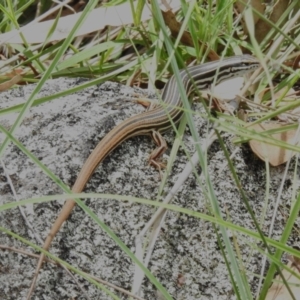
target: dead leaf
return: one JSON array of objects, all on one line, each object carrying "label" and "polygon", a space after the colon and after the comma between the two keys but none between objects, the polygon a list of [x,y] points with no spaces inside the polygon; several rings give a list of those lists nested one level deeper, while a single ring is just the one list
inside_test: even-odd
[{"label": "dead leaf", "polygon": [[[251,7],[257,11],[262,14],[264,14],[265,9],[265,5],[260,1],[262,0],[251,0],[250,3]],[[238,13],[242,13],[247,5],[248,5],[248,1],[242,1],[240,0],[235,2],[235,8],[240,12]],[[256,24],[260,18],[253,10],[253,16],[254,24]],[[243,29],[246,34],[248,33],[247,28],[244,22],[242,22]]]},{"label": "dead leaf", "polygon": [[22,80],[22,76],[20,75],[15,75],[13,78],[5,82],[0,84],[0,92],[7,90],[12,86]]},{"label": "dead leaf", "polygon": [[182,274],[178,274],[177,281],[177,285],[180,287],[184,286],[184,285],[186,281],[186,279],[184,275]]},{"label": "dead leaf", "polygon": [[237,77],[235,78],[231,78],[223,82],[222,82],[214,87],[206,90],[201,91],[201,93],[202,97],[206,99],[210,99],[210,96],[216,97],[216,98],[224,100],[228,100],[235,99],[236,97],[239,93],[244,84],[245,79],[243,78],[245,77]]},{"label": "dead leaf", "polygon": [[[255,37],[258,43],[260,43],[266,36],[272,28],[272,26],[264,20],[260,19],[254,11],[253,12],[253,16],[255,23]],[[278,0],[274,6],[272,7],[272,11],[269,17],[268,16],[268,20],[276,24],[279,19],[285,11],[289,5],[289,1],[285,0]],[[261,0],[251,0],[250,5],[259,12],[259,13],[264,14],[265,9],[265,5],[263,4]],[[240,0],[234,5],[241,14],[244,11],[246,2],[248,6],[248,1],[242,0]],[[247,29],[245,25],[242,21],[244,32],[247,33]],[[276,33],[275,31],[274,34]]]},{"label": "dead leaf", "polygon": [[[275,279],[278,282],[274,282],[270,288],[267,295],[265,299],[268,300],[288,300],[293,299],[283,283],[281,278],[278,274]],[[284,270],[283,269],[282,273],[288,283],[291,290],[296,300],[300,300],[300,280],[289,272],[290,271]],[[299,266],[296,265],[290,261],[287,266],[299,275]]]},{"label": "dead leaf", "polygon": [[[268,161],[272,166],[276,166],[280,165],[284,163],[294,155],[294,154],[291,155],[292,150],[287,150],[280,147],[271,145],[255,140],[251,140],[249,143],[252,150],[260,159],[264,161]],[[274,122],[272,123],[260,124],[256,124],[248,128],[254,129],[257,133],[264,132],[264,131],[277,129],[286,127],[285,125],[279,124]],[[288,143],[292,143],[296,134],[296,130],[291,130],[283,132],[270,135],[275,139]]]},{"label": "dead leaf", "polygon": [[237,78],[232,78],[225,80],[227,81],[222,82],[215,86],[205,90],[201,90],[201,97],[206,100],[209,104],[209,108],[216,111],[225,112],[225,111],[231,114],[239,107],[240,101],[237,96],[244,85],[245,79],[244,77],[235,77]]}]

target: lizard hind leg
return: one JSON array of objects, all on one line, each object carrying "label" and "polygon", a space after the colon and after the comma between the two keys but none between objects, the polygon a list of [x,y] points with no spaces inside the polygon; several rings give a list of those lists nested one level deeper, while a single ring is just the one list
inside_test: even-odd
[{"label": "lizard hind leg", "polygon": [[162,136],[158,131],[153,130],[151,133],[151,135],[153,139],[157,146],[156,149],[154,149],[150,155],[149,160],[149,164],[155,167],[159,170],[161,176],[161,169],[166,167],[166,166],[162,161],[161,163],[160,158],[166,150],[167,148],[167,144],[165,140]]},{"label": "lizard hind leg", "polygon": [[159,106],[159,102],[156,100],[154,100],[146,98],[140,98],[136,100],[136,104],[137,103],[141,105],[147,109],[147,111],[152,110],[158,107]]}]

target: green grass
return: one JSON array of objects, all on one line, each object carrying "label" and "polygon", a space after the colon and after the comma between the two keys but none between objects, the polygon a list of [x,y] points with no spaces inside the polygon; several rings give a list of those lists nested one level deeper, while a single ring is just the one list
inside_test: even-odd
[{"label": "green grass", "polygon": [[[183,23],[177,38],[171,38],[156,0],[151,2],[154,17],[144,22],[140,21],[142,9],[150,4],[140,0],[135,7],[132,2],[112,1],[106,5],[110,7],[126,2],[135,12],[132,24],[121,26],[116,32],[109,27],[104,32],[96,33],[93,37],[85,36],[80,44],[76,43],[76,32],[88,18],[93,9],[98,5],[98,1],[89,1],[77,22],[65,39],[56,43],[48,43],[57,28],[58,16],[55,20],[44,40],[38,45],[32,45],[27,40],[26,35],[21,35],[22,44],[6,44],[1,47],[8,61],[2,63],[0,74],[0,83],[6,82],[14,71],[22,70],[24,83],[37,83],[33,92],[24,104],[0,110],[0,117],[15,112],[20,113],[9,134],[1,125],[0,130],[6,134],[6,138],[0,146],[0,159],[11,140],[68,194],[70,189],[43,165],[21,144],[14,139],[14,134],[32,107],[50,101],[55,101],[61,97],[108,80],[118,81],[124,84],[131,83],[147,82],[149,87],[154,87],[156,80],[166,82],[172,73],[177,78],[185,111],[185,116],[178,130],[167,169],[171,170],[179,147],[182,143],[181,139],[187,122],[195,142],[197,152],[204,177],[205,185],[197,178],[207,200],[209,214],[202,214],[173,205],[166,205],[159,202],[142,199],[117,197],[116,195],[86,194],[76,195],[83,198],[94,197],[116,199],[120,201],[129,200],[138,203],[163,207],[214,223],[215,231],[231,280],[235,296],[239,299],[253,299],[257,295],[259,299],[264,299],[276,271],[283,266],[280,262],[283,251],[300,258],[300,252],[286,246],[299,212],[299,196],[295,192],[290,200],[294,203],[279,242],[264,236],[251,205],[235,171],[234,165],[219,135],[219,141],[226,155],[231,174],[243,200],[257,227],[255,231],[240,227],[230,222],[223,220],[219,205],[207,167],[207,157],[200,146],[199,137],[195,127],[191,108],[179,76],[179,69],[185,68],[187,64],[193,61],[198,64],[205,62],[214,54],[224,57],[250,52],[261,60],[264,72],[256,86],[256,96],[270,84],[271,79],[284,71],[286,79],[282,79],[280,84],[264,94],[259,104],[264,105],[268,110],[249,110],[249,114],[255,116],[254,123],[260,123],[277,117],[299,106],[299,100],[292,103],[285,101],[285,95],[299,79],[299,69],[283,64],[290,57],[298,55],[300,42],[299,27],[295,21],[299,7],[298,1],[293,0],[276,24],[271,23],[271,29],[262,41],[255,41],[257,27],[253,24],[251,10],[245,10],[243,15],[235,13],[233,1],[203,1],[181,2],[181,8],[177,14],[177,19]],[[261,251],[271,263],[263,282],[259,291],[252,291],[247,272],[228,234],[228,229],[255,239],[258,244],[251,244],[253,248]],[[300,147],[275,140],[265,133],[259,134],[247,129],[247,124],[226,113],[218,113],[218,119],[207,110],[206,120],[215,125],[218,132],[227,132],[237,137],[235,142],[245,142],[251,139],[262,140],[299,153]],[[0,8],[0,29],[2,33],[17,29],[34,20],[36,8],[33,1],[6,1]],[[78,204],[116,243],[135,263],[139,264],[145,274],[167,300],[173,298],[152,273],[142,264],[114,232],[108,227],[81,201],[77,199]],[[91,80],[75,88],[42,98],[36,97],[48,79],[60,77],[85,77]],[[68,196],[55,195],[55,196],[23,200],[20,205],[63,198]],[[185,31],[189,32],[193,45],[182,44],[181,38]],[[110,294],[110,292],[77,269],[67,266]],[[39,9],[43,12],[49,10],[49,1],[41,1]],[[246,23],[249,35],[244,34],[241,24],[242,16]],[[0,211],[11,209],[20,203],[0,206]],[[18,239],[22,239],[5,228],[0,228],[5,233]],[[167,177],[165,177],[160,187],[157,199],[161,196]],[[280,90],[285,91],[280,98],[274,98],[274,93]],[[124,51],[130,49],[133,53],[130,58],[124,57]],[[263,252],[268,247],[273,246],[277,251]],[[40,248],[23,239],[22,241],[39,250]],[[271,67],[277,62],[283,71]],[[268,16],[259,14],[266,22],[270,22]],[[270,187],[269,180],[266,184],[266,196]],[[267,179],[271,174],[266,166]],[[297,128],[297,124],[292,118],[293,126]],[[25,60],[18,58],[21,53]],[[297,163],[294,170],[297,175]],[[296,187],[296,178],[292,185]]]}]

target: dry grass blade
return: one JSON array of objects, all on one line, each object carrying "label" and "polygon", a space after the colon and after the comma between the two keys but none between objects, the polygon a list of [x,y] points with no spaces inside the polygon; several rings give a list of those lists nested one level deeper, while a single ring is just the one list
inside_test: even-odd
[{"label": "dry grass blade", "polygon": [[[84,23],[82,27],[77,31],[76,36],[80,36],[88,34],[92,32],[100,30],[108,26],[122,26],[128,24],[134,24],[130,2],[126,2],[126,3],[110,7],[102,7],[94,9],[89,16],[89,21]],[[32,26],[30,23],[22,28],[21,31],[29,44],[34,43],[43,43],[54,22],[53,20],[50,20],[38,23],[38,27],[35,23]],[[66,38],[74,26],[74,25],[80,17],[81,13],[77,13],[77,14],[61,17],[58,22],[55,31],[49,39],[48,42],[60,41]],[[18,30],[14,30],[0,35],[0,44],[13,43],[18,44],[23,42],[20,37]],[[145,6],[141,18],[141,22],[148,20],[152,18],[152,13],[149,7]],[[168,4],[175,11],[180,8],[180,3],[178,0],[174,0]],[[166,10],[165,4],[160,4],[162,10]],[[136,7],[136,1],[132,4]]]}]

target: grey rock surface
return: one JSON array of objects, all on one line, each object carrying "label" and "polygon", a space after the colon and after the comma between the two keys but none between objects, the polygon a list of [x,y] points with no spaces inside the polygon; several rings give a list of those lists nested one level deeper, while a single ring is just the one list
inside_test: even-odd
[{"label": "grey rock surface", "polygon": [[[85,160],[101,139],[117,124],[128,117],[143,111],[142,107],[126,99],[132,99],[135,93],[147,95],[144,90],[130,88],[116,83],[108,82],[32,108],[15,135],[33,154],[65,183],[71,187]],[[174,299],[235,299],[229,275],[212,224],[183,214],[170,211],[155,247],[149,268],[168,291]],[[50,251],[72,265],[111,283],[130,291],[134,267],[130,258],[77,206],[68,220],[53,241]],[[135,137],[123,143],[101,164],[91,179],[85,191],[138,197],[156,201],[160,182],[159,172],[148,166],[148,156],[155,147],[150,137]],[[62,194],[62,190],[50,179],[24,154],[15,145],[9,145],[2,160],[6,170],[0,165],[0,205],[16,201],[6,177],[6,173],[10,176],[19,200],[46,195]],[[266,216],[262,227],[267,234],[284,167],[270,168],[270,196],[266,200],[266,176],[265,165],[254,156],[246,144],[238,148],[233,161],[242,184],[257,218],[261,218],[262,213],[266,208]],[[85,203],[112,229],[131,251],[135,252],[135,237],[155,212],[154,207],[116,200],[88,199]],[[208,152],[208,168],[224,218],[238,225],[254,230],[254,226],[234,182],[219,144],[215,142]],[[32,224],[35,234],[28,228],[18,208],[0,212],[0,225],[36,244],[41,245],[36,239],[36,234],[44,240],[64,201],[52,201],[23,207],[27,221]],[[36,259],[11,251],[0,249],[0,300],[25,299],[37,263]],[[42,270],[32,299],[86,299],[77,285],[61,267],[47,263]],[[234,245],[235,238],[251,288],[255,291],[257,280],[254,275],[260,273],[261,257],[258,251],[252,247],[256,242],[241,234],[228,231]],[[173,204],[208,214],[209,206],[193,173],[175,196]],[[278,239],[289,214],[293,189],[298,189],[300,182],[294,182],[294,168],[293,163],[289,170],[276,219],[273,238]],[[24,86],[1,94],[0,109],[25,102],[33,90],[33,86]],[[48,95],[74,87],[83,81],[78,79],[59,79],[48,81],[39,96]],[[164,190],[165,194],[170,190],[183,169],[187,161],[184,151],[179,150],[175,163]],[[105,293],[79,276],[75,275],[90,299],[111,299]],[[32,248],[0,231],[0,244],[32,252]],[[143,299],[159,299],[155,287],[144,278],[142,292]],[[195,120],[201,137],[205,137],[208,131],[205,120],[196,115]],[[0,124],[9,129],[17,114],[0,115]],[[170,149],[164,154],[163,159],[167,161],[174,138],[174,132],[164,134]],[[187,128],[183,143],[194,154],[194,144]],[[234,150],[229,136],[224,139],[229,149]],[[297,240],[297,234],[289,241],[292,246]],[[128,299],[125,295],[115,292],[122,299]],[[195,104],[195,110],[201,110],[201,104]],[[0,134],[0,142],[4,141],[4,135]]]}]

